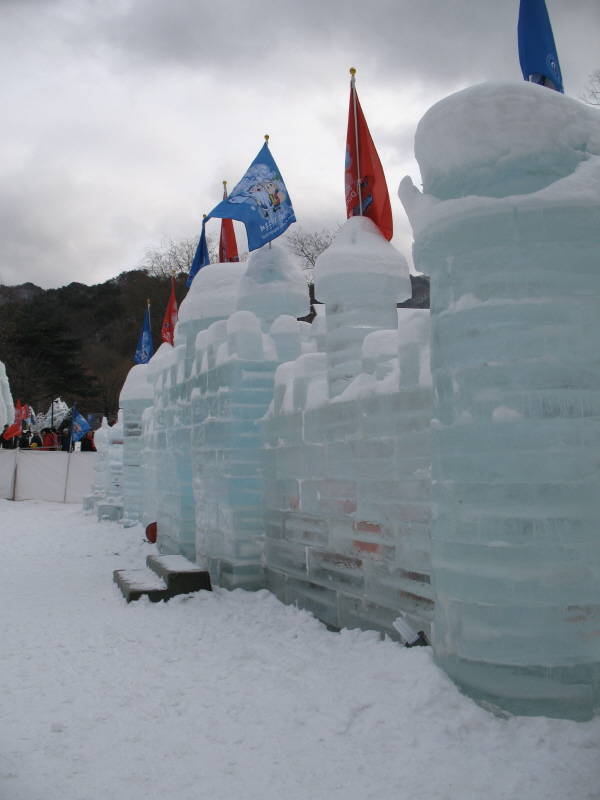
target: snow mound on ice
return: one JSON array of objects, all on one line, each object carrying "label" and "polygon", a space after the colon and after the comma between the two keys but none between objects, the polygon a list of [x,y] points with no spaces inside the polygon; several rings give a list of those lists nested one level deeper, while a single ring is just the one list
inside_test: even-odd
[{"label": "snow mound on ice", "polygon": [[183,322],[208,318],[226,318],[236,310],[238,285],[241,278],[244,274],[247,266],[247,262],[229,262],[231,263],[211,264],[204,267],[197,273],[186,297],[181,304],[178,315],[179,322]]},{"label": "snow mound on ice", "polygon": [[415,138],[415,155],[419,164],[423,181],[423,192],[444,200],[472,195],[499,197],[535,192],[574,172],[578,164],[593,155],[600,155],[600,116],[596,110],[562,94],[527,82],[503,83],[491,82],[470,87],[445,98],[430,108],[419,123]]}]

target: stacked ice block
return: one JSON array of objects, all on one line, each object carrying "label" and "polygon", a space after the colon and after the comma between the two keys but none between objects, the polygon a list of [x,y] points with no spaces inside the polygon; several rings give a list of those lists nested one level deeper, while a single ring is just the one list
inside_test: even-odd
[{"label": "stacked ice block", "polygon": [[130,371],[120,394],[120,404],[123,421],[124,442],[123,447],[123,523],[126,528],[139,523],[139,509],[141,466],[141,448],[142,416],[146,408],[153,405],[153,387],[148,381],[148,365],[144,364],[134,365]]},{"label": "stacked ice block", "polygon": [[157,500],[156,507],[158,534],[157,545],[160,552],[167,554],[180,554],[191,560],[195,561],[195,508],[192,484],[192,472],[190,446],[191,427],[185,366],[186,360],[186,344],[180,344],[173,347],[165,342],[150,362],[155,377],[154,386],[154,411],[153,420]]},{"label": "stacked ice block", "polygon": [[587,719],[598,705],[600,684],[600,463],[598,456],[600,437],[600,121],[596,111],[562,95],[528,83],[481,85],[455,94],[434,106],[420,122],[414,146],[423,177],[423,196],[405,178],[399,191],[414,228],[416,266],[431,276],[433,333],[432,350],[436,421],[433,438],[433,510],[432,551],[435,598],[434,646],[436,659],[469,694],[513,712]]},{"label": "stacked ice block", "polygon": [[[216,321],[197,334],[195,362],[192,367],[191,391],[194,467],[197,525],[196,547],[199,562],[210,569],[213,582],[227,588],[259,588],[264,585],[264,573],[261,562],[264,530],[263,513],[263,485],[260,468],[264,434],[262,421],[273,395],[273,379],[280,357],[277,353],[301,352],[301,330],[296,318],[309,312],[308,287],[299,270],[292,264],[282,248],[275,246],[253,252],[236,289],[235,306],[226,319]],[[203,281],[204,268],[194,282]],[[210,292],[210,273],[204,278]]]},{"label": "stacked ice block", "polygon": [[262,456],[265,485],[265,559],[269,588],[282,600],[306,608],[333,627],[373,628],[397,637],[391,623],[401,612],[415,628],[428,630],[432,614],[432,595],[429,577],[429,431],[432,412],[432,393],[429,369],[429,312],[395,309],[410,293],[407,263],[366,218],[348,221],[331,248],[317,262],[317,296],[327,298],[326,313],[321,305],[308,341],[317,349],[277,368],[273,403],[266,421],[266,447]]}]

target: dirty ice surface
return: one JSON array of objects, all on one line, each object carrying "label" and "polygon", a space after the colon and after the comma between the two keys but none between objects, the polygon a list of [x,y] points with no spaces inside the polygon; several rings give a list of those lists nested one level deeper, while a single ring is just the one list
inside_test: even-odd
[{"label": "dirty ice surface", "polygon": [[267,592],[202,592],[157,605],[142,601],[127,605],[112,582],[112,569],[141,567],[154,546],[144,543],[141,526],[124,530],[115,523],[99,523],[72,506],[47,503],[0,501],[0,642],[0,799],[5,800],[143,800],[194,800],[198,798],[260,800],[412,800],[434,798],[453,800],[590,800],[600,797],[600,718],[585,724],[541,718],[497,718],[465,698],[433,663],[429,649],[409,650],[358,631],[331,633],[307,613],[281,604]]}]

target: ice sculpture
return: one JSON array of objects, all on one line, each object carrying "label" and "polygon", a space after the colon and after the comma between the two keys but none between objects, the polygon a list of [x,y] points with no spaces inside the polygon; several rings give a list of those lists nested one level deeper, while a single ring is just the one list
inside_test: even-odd
[{"label": "ice sculpture", "polygon": [[39,414],[33,427],[39,432],[44,428],[53,426],[59,429],[63,421],[69,414],[70,410],[67,404],[59,398],[55,398],[52,402],[48,411],[45,415]]},{"label": "ice sculpture", "polygon": [[156,512],[159,536],[157,543],[160,552],[167,554],[181,554],[193,561],[195,557],[195,514],[193,493],[190,445],[190,422],[186,375],[186,344],[170,345],[164,342],[150,362],[148,375],[154,386],[154,412],[153,416],[154,462],[157,497]]},{"label": "ice sculpture", "polygon": [[268,587],[283,601],[308,609],[332,627],[364,627],[397,636],[391,624],[401,612],[415,628],[429,630],[433,604],[429,575],[429,432],[432,413],[432,392],[429,368],[429,312],[396,309],[396,303],[410,294],[408,267],[402,256],[385,240],[369,220],[352,218],[317,263],[317,295],[326,292],[327,307],[320,306],[308,340],[316,352],[307,352],[276,370],[273,402],[266,419],[263,470],[265,486],[265,561]]},{"label": "ice sculpture", "polygon": [[329,393],[332,398],[341,393],[361,371],[361,347],[366,334],[376,330],[397,328],[396,305],[410,297],[412,292],[406,259],[387,241],[373,222],[365,217],[353,217],[344,224],[331,245],[317,260],[314,272],[316,297],[327,305],[327,352]]},{"label": "ice sculpture", "polygon": [[117,423],[110,428],[107,419],[103,418],[101,427],[95,432],[94,441],[96,448],[96,455],[94,459],[94,476],[90,494],[83,497],[83,509],[93,511],[97,514],[99,520],[103,519],[116,521],[121,519],[123,515],[123,427],[122,412],[120,412]]},{"label": "ice sculpture", "polygon": [[153,405],[154,394],[153,387],[148,381],[149,364],[138,364],[131,368],[120,394],[120,406],[123,419],[123,432],[124,436],[123,449],[123,523],[126,528],[139,523],[139,508],[141,465],[141,449],[142,415],[146,408]]},{"label": "ice sculpture", "polygon": [[598,705],[600,682],[599,540],[600,496],[600,395],[598,343],[600,336],[600,119],[597,112],[565,96],[528,83],[478,85],[445,99],[428,111],[417,129],[415,149],[423,177],[423,195],[405,177],[399,192],[414,229],[416,267],[431,276],[432,316],[432,368],[435,390],[435,422],[433,434],[432,559],[435,593],[434,651],[437,661],[470,695],[512,712],[587,719]]},{"label": "ice sculpture", "polygon": [[141,421],[140,454],[139,511],[139,520],[145,530],[149,524],[157,521],[158,496],[157,471],[155,452],[154,421],[154,407],[150,406],[143,411]]},{"label": "ice sculpture", "polygon": [[[192,445],[196,510],[196,549],[198,562],[209,568],[213,582],[227,588],[261,588],[265,580],[262,562],[264,525],[263,518],[263,484],[260,470],[264,433],[262,421],[273,396],[274,374],[281,358],[291,352],[302,353],[301,328],[295,317],[309,313],[308,287],[305,280],[279,245],[253,251],[237,288],[235,306],[225,319],[213,322],[196,336],[196,354],[190,380],[192,412]],[[216,270],[230,269],[233,265],[215,265]],[[206,267],[193,282],[201,280]],[[205,277],[210,292],[209,274]]]},{"label": "ice sculpture", "polygon": [[2,430],[4,425],[13,423],[14,418],[14,407],[8,379],[6,372],[5,365],[0,361],[0,430]]}]

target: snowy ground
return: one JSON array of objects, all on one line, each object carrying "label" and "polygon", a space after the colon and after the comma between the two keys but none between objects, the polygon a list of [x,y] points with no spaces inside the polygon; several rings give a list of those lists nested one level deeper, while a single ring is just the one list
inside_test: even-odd
[{"label": "snowy ground", "polygon": [[538,718],[497,719],[462,696],[432,662],[429,649],[408,650],[359,631],[332,634],[307,613],[280,604],[269,593],[203,592],[155,606],[143,600],[128,606],[112,582],[112,569],[142,566],[153,546],[143,542],[141,527],[125,530],[113,523],[98,523],[75,507],[34,501],[18,503],[0,500],[0,589],[2,641],[0,653],[0,800],[186,800],[243,798],[247,800],[416,800],[438,798],[457,800],[591,800],[600,798],[600,719],[584,724]]}]

